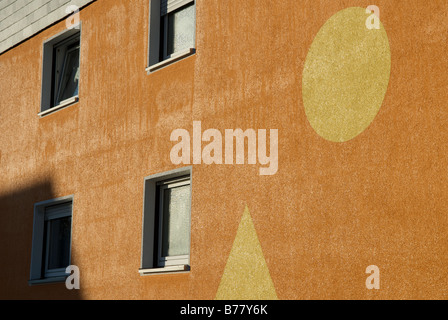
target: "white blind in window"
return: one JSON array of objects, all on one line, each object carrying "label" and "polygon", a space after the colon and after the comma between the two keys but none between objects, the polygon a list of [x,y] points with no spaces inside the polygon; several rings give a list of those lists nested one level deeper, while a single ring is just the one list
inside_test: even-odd
[{"label": "white blind in window", "polygon": [[194,2],[194,0],[161,0],[161,16],[163,16],[170,12],[175,10],[187,4]]}]

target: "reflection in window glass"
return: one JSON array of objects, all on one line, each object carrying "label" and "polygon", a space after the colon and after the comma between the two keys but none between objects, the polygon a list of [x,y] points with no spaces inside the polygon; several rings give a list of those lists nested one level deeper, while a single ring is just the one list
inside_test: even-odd
[{"label": "reflection in window glass", "polygon": [[48,221],[47,239],[48,243],[48,269],[66,268],[70,262],[70,252],[71,230],[71,217],[65,217],[63,218],[53,219]]},{"label": "reflection in window glass", "polygon": [[189,241],[190,219],[190,184],[182,186],[163,190],[163,210],[162,243],[162,257],[185,255],[189,255],[189,249],[190,245]]},{"label": "reflection in window glass", "polygon": [[195,24],[195,5],[193,4],[180,9],[173,12],[168,15],[168,31],[167,56],[172,54],[189,48],[193,48],[195,44],[194,42]]}]

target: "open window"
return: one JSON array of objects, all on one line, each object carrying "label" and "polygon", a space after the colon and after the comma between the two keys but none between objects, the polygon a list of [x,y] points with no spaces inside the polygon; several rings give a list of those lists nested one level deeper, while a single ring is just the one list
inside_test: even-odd
[{"label": "open window", "polygon": [[79,53],[80,49],[79,44],[79,36],[76,35],[59,44],[55,48],[55,55],[54,86],[53,90],[54,92],[54,104],[56,107],[68,99],[78,96],[79,80]]},{"label": "open window", "polygon": [[50,39],[44,43],[43,60],[42,91],[41,106],[40,117],[77,102],[79,98],[80,64],[80,30],[75,28],[67,30],[60,34]]}]

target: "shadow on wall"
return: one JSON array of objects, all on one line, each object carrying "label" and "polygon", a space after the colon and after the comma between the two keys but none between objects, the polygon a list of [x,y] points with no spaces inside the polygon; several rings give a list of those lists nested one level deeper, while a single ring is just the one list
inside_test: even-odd
[{"label": "shadow on wall", "polygon": [[[30,278],[30,273],[34,212],[34,204],[39,202],[56,198],[52,186],[51,179],[42,179],[31,184],[23,188],[6,193],[0,194],[0,299],[82,299],[80,290],[68,290],[65,285],[65,282],[59,283],[35,285],[30,286],[28,282]],[[73,242],[72,249],[71,264],[76,264],[76,260],[73,254]]]}]

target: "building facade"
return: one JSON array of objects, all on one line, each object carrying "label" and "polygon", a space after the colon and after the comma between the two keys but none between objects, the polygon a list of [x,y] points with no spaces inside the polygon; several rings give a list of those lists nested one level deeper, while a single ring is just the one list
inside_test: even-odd
[{"label": "building facade", "polygon": [[[369,1],[165,0],[28,1],[24,0],[0,0],[0,277],[0,299],[448,299],[448,173],[448,110],[447,105],[448,67],[447,1],[376,1],[374,8]],[[67,289],[68,265],[79,269],[79,289]]]}]

